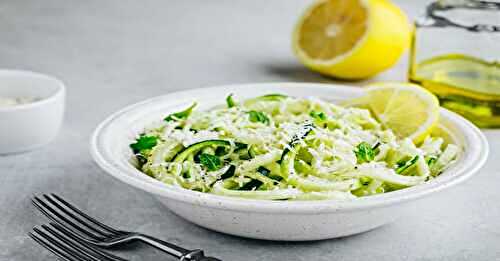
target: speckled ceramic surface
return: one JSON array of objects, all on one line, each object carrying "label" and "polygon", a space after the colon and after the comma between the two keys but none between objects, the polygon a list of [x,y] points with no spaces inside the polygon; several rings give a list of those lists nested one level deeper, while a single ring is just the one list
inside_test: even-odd
[{"label": "speckled ceramic surface", "polygon": [[200,104],[200,109],[205,109],[222,102],[228,93],[235,93],[240,99],[270,93],[282,93],[294,96],[316,96],[333,102],[358,96],[362,93],[362,89],[337,85],[298,83],[264,83],[259,84],[241,84],[191,90],[173,93],[132,105],[110,116],[96,128],[91,141],[91,152],[96,162],[108,173],[124,182],[155,195],[174,212],[192,222],[210,229],[234,235],[260,239],[293,241],[326,239],[350,235],[370,230],[392,221],[412,208],[412,203],[419,198],[427,196],[462,182],[477,172],[484,163],[488,154],[488,144],[482,133],[470,123],[461,117],[442,108],[440,126],[454,142],[464,148],[457,163],[431,182],[399,191],[343,202],[331,200],[296,202],[292,201],[267,201],[233,198],[192,191],[164,184],[138,171],[130,162],[132,155],[128,146],[145,126],[161,119],[168,113],[185,107],[195,100]]}]

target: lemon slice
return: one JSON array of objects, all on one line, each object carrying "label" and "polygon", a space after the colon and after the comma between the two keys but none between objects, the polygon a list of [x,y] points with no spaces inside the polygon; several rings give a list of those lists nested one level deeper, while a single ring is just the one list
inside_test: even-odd
[{"label": "lemon slice", "polygon": [[293,48],[296,55],[302,63],[313,70],[335,77],[349,79],[357,79],[372,76],[390,67],[394,64],[409,45],[410,39],[410,28],[408,20],[403,12],[389,1],[385,0],[319,0],[309,7],[296,25],[293,36]]},{"label": "lemon slice", "polygon": [[432,131],[439,119],[439,101],[433,94],[418,85],[406,83],[377,83],[369,86],[366,90],[366,95],[348,102],[349,104],[370,109],[375,116],[385,127],[390,129],[400,138],[410,137],[416,144],[424,140]]}]

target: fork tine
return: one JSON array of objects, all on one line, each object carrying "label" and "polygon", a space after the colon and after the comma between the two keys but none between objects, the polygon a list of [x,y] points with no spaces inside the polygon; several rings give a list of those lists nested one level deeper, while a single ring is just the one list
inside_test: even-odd
[{"label": "fork tine", "polygon": [[[112,235],[118,233],[118,232],[110,228],[104,228],[105,231],[103,231],[83,220],[82,219],[80,214],[85,214],[81,211],[74,213],[70,211],[55,200],[53,198],[46,194],[42,196],[53,206],[57,209],[76,221],[88,228],[100,234],[107,236]],[[88,216],[86,216],[88,217],[82,216],[87,219],[91,217]],[[96,223],[95,222],[91,220],[94,224]]]},{"label": "fork tine", "polygon": [[95,240],[97,240],[101,239],[100,236],[108,236],[97,231],[100,235],[99,236],[93,233],[92,233],[80,225],[76,224],[54,209],[46,203],[37,197],[36,196],[32,199],[32,203],[46,216],[54,222],[67,227],[64,223],[68,224],[69,225],[79,231],[83,233],[89,237]]},{"label": "fork tine", "polygon": [[77,245],[82,248],[93,254],[94,257],[98,257],[97,261],[98,260],[121,261],[127,261],[119,257],[103,251],[98,249],[93,246],[80,241],[76,238],[74,238],[71,233],[70,235],[64,233],[65,230],[61,230],[61,227],[54,223],[49,223],[50,226],[42,225],[42,227],[52,235],[56,237],[60,240],[68,243],[69,244]]},{"label": "fork tine", "polygon": [[101,228],[111,233],[116,234],[121,234],[121,232],[110,227],[100,222],[86,214],[62,198],[55,194],[51,193],[50,195],[57,200],[63,204],[77,214],[88,220],[88,221]]},{"label": "fork tine", "polygon": [[65,252],[54,246],[54,245],[47,242],[43,240],[41,236],[35,233],[29,232],[28,234],[32,239],[45,248],[54,254],[61,259],[65,261],[80,261],[70,256]]},{"label": "fork tine", "polygon": [[89,261],[89,259],[81,255],[73,249],[66,245],[58,241],[37,227],[34,227],[33,230],[35,232],[42,238],[44,239],[46,243],[51,245],[53,247],[51,248],[56,248],[58,249],[67,256],[71,257],[72,259],[70,260],[85,261]]},{"label": "fork tine", "polygon": [[54,231],[50,228],[45,225],[40,226],[49,233],[51,237],[55,238],[61,242],[62,242],[69,248],[73,249],[74,251],[75,252],[84,256],[88,259],[90,258],[91,260],[98,261],[103,260],[94,255],[95,253],[92,251],[87,250],[89,249],[83,249],[82,245],[75,245],[74,241],[70,241]]},{"label": "fork tine", "polygon": [[51,221],[50,225],[55,228],[61,233],[65,235],[70,237],[76,241],[86,242],[87,243],[100,246],[99,241],[85,237],[69,228],[67,226],[61,225],[57,223],[52,223]]}]

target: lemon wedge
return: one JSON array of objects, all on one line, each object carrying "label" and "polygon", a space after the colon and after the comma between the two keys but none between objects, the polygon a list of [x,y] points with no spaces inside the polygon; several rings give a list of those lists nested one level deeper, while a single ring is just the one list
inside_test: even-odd
[{"label": "lemon wedge", "polygon": [[408,83],[395,83],[377,83],[369,85],[366,89],[366,94],[359,98],[346,102],[351,106],[363,107],[371,110],[374,115],[385,127],[390,129],[400,138],[404,138],[409,137],[416,143],[423,141],[432,131],[437,124],[439,119],[439,101],[435,95],[423,88],[417,85]]},{"label": "lemon wedge", "polygon": [[405,14],[388,0],[318,0],[307,9],[298,22],[293,33],[293,50],[300,61],[306,66],[315,71],[331,76],[347,79],[357,79],[370,77],[392,66],[399,58],[409,45],[411,28]]}]

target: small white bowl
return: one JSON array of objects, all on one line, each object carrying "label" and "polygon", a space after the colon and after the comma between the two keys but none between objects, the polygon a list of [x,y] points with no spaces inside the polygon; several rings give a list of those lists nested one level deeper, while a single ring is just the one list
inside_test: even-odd
[{"label": "small white bowl", "polygon": [[438,177],[427,183],[394,192],[362,198],[350,201],[323,200],[313,201],[274,201],[243,199],[198,192],[164,184],[144,174],[135,168],[131,162],[132,154],[129,145],[145,127],[172,112],[186,107],[196,100],[202,110],[224,102],[225,96],[232,92],[240,99],[271,93],[282,93],[294,96],[316,96],[326,100],[338,101],[359,96],[363,93],[362,89],[336,85],[301,83],[270,83],[268,84],[246,84],[197,89],[174,93],[151,99],[132,105],[113,114],[97,127],[91,141],[91,152],[96,162],[108,173],[126,183],[157,196],[160,201],[178,215],[203,227],[230,234],[259,239],[293,241],[326,239],[350,235],[370,230],[393,221],[406,212],[415,211],[413,204],[415,200],[453,186],[469,178],[484,164],[488,154],[488,144],[484,136],[475,126],[455,113],[442,109],[441,114],[440,129],[445,130],[449,139],[463,148],[459,161]]},{"label": "small white bowl", "polygon": [[65,87],[63,83],[57,79],[46,75],[27,71],[11,70],[0,70],[0,97],[19,98],[35,98],[35,101],[27,103],[5,107],[0,106],[0,154],[4,154],[17,153],[34,149],[49,143],[57,134],[63,121],[65,93]]}]

